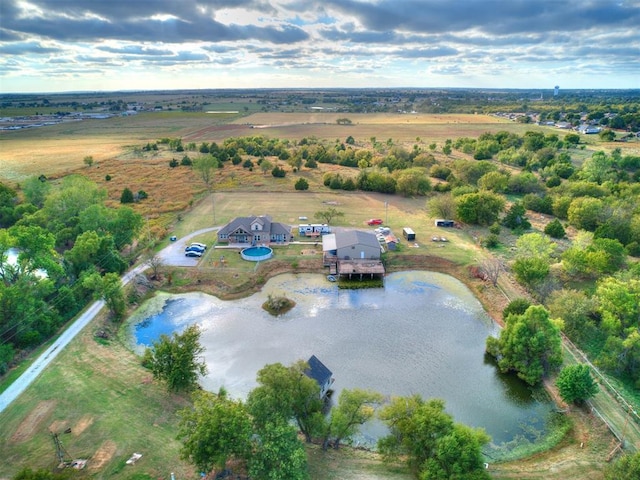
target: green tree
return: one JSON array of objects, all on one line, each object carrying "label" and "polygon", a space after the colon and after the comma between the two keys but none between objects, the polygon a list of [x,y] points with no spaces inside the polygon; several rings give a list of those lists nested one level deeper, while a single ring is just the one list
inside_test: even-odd
[{"label": "green tree", "polygon": [[607,142],[611,142],[615,140],[616,134],[615,132],[609,129],[603,129],[599,134],[599,136],[601,140]]},{"label": "green tree", "polygon": [[436,478],[441,479],[460,478],[489,479],[484,470],[481,449],[490,439],[483,430],[471,428],[455,423],[450,415],[446,413],[444,401],[437,399],[423,400],[418,394],[410,397],[396,397],[380,411],[379,417],[389,428],[391,434],[378,441],[378,448],[386,458],[396,458],[403,456],[416,476],[422,479]]},{"label": "green tree", "polygon": [[396,174],[396,192],[405,196],[425,196],[431,189],[431,183],[424,169],[422,168],[410,168],[408,169],[398,170]]},{"label": "green tree", "polygon": [[121,193],[120,202],[124,204],[130,203],[134,203],[134,197],[132,191],[127,187],[125,187]]},{"label": "green tree", "polygon": [[55,278],[59,278],[62,274],[62,268],[58,259],[59,257],[55,249],[55,239],[54,235],[42,227],[35,225],[23,225],[19,224],[12,227],[8,230],[9,237],[13,243],[11,246],[18,248],[17,264],[14,273],[20,275],[32,275],[39,269],[45,270],[50,277]]},{"label": "green tree", "polygon": [[524,298],[516,298],[510,302],[502,311],[502,316],[505,321],[509,315],[515,314],[516,315],[521,315],[525,313],[527,309],[531,306],[531,302]]},{"label": "green tree", "polygon": [[193,168],[208,190],[210,192],[213,186],[215,171],[221,166],[217,158],[211,155],[204,155],[193,160]]},{"label": "green tree", "polygon": [[502,224],[508,228],[515,230],[527,230],[532,227],[526,215],[526,211],[522,203],[523,202],[515,202],[508,210],[505,216],[502,220]]},{"label": "green tree", "polygon": [[548,307],[551,317],[561,319],[563,324],[563,330],[572,340],[577,341],[586,338],[595,333],[595,324],[594,320],[596,308],[596,299],[586,295],[586,293],[582,291],[564,289],[553,292],[550,296],[548,303]]},{"label": "green tree", "polygon": [[613,165],[612,159],[603,152],[599,151],[594,153],[591,157],[585,160],[579,172],[580,178],[586,181],[601,184],[608,179],[612,179],[614,177],[612,169]]},{"label": "green tree", "polygon": [[327,224],[331,224],[334,219],[344,216],[344,212],[340,211],[333,207],[330,207],[325,210],[318,211],[314,213],[314,218],[323,222]]},{"label": "green tree", "polygon": [[598,305],[597,309],[601,316],[602,328],[609,333],[619,335],[625,330],[631,328],[638,328],[640,325],[640,279],[636,278],[627,278],[605,277],[598,282],[595,294],[595,298]]},{"label": "green tree", "polygon": [[508,183],[509,176],[503,173],[496,171],[492,171],[494,172],[489,172],[482,176],[478,181],[478,187],[484,190],[488,190],[497,193],[502,193],[506,191]]},{"label": "green tree", "polygon": [[92,166],[94,162],[94,158],[91,156],[85,156],[83,160],[83,163],[89,167],[91,167]]},{"label": "green tree", "polygon": [[262,159],[259,166],[263,176],[267,174],[267,172],[271,171],[272,170],[274,166],[270,161],[266,159]]},{"label": "green tree", "polygon": [[463,424],[455,423],[451,432],[438,439],[436,444],[435,455],[431,458],[427,459],[423,465],[420,480],[446,480],[457,479],[490,480],[490,476],[484,469],[484,460],[481,453],[482,447],[492,439],[481,429],[474,429]]},{"label": "green tree", "polygon": [[490,336],[487,342],[487,351],[492,352],[498,351],[500,356],[498,360],[499,367],[503,372],[515,371],[519,377],[531,385],[536,385],[547,375],[556,370],[562,364],[561,336],[559,328],[550,320],[548,311],[544,307],[533,305],[528,308],[523,315],[508,315],[506,326],[501,332],[496,346],[496,339]]},{"label": "green tree", "polygon": [[566,367],[562,369],[556,380],[556,385],[563,400],[568,403],[575,403],[580,404],[592,397],[598,392],[598,387],[591,376],[589,366],[585,364],[574,364]]},{"label": "green tree", "polygon": [[553,242],[546,236],[539,233],[534,232],[520,236],[516,242],[516,258],[539,258],[548,262],[551,258],[557,248],[557,244]]},{"label": "green tree", "polygon": [[633,454],[625,454],[615,461],[607,465],[604,472],[604,476],[605,480],[637,480],[640,476],[640,451]]},{"label": "green tree", "polygon": [[103,276],[97,273],[92,273],[84,278],[82,282],[84,287],[93,291],[95,297],[104,300],[107,307],[117,321],[124,315],[126,308],[126,303],[124,297],[124,292],[121,279],[118,273],[108,273]]},{"label": "green tree", "polygon": [[454,218],[456,211],[456,203],[454,198],[450,193],[437,195],[428,200],[427,205],[427,209],[431,217],[447,219],[451,219]]},{"label": "green tree", "polygon": [[465,194],[457,198],[456,205],[456,214],[458,219],[464,223],[484,225],[490,225],[497,220],[505,205],[505,201],[503,197],[487,191],[480,191],[482,192]]},{"label": "green tree", "polygon": [[268,423],[278,421],[286,422],[292,419],[296,421],[299,429],[305,436],[306,441],[310,441],[320,426],[321,416],[317,415],[322,411],[323,402],[320,397],[320,388],[316,381],[304,374],[308,367],[307,362],[299,361],[287,367],[279,363],[267,365],[258,372],[257,378],[258,386],[249,393],[247,404],[250,411],[258,428],[262,428]]},{"label": "green tree", "polygon": [[567,212],[569,223],[576,228],[594,232],[604,219],[605,211],[603,201],[597,198],[587,197],[580,197],[573,200],[570,205]]},{"label": "green tree", "polygon": [[177,438],[182,441],[181,457],[191,462],[202,472],[209,472],[215,468],[223,469],[229,460],[239,459],[243,460],[250,456],[252,429],[251,418],[242,402],[228,398],[226,391],[222,390],[217,394],[201,391],[193,392],[193,406],[177,412],[180,419]]},{"label": "green tree", "polygon": [[374,417],[376,406],[382,403],[383,399],[382,395],[376,392],[359,389],[343,390],[340,395],[337,405],[332,408],[329,420],[327,424],[323,448],[327,447],[331,440],[335,449],[338,449],[342,440],[347,439],[356,433],[359,427]]},{"label": "green tree", "polygon": [[43,207],[45,200],[51,189],[51,184],[45,179],[47,178],[33,176],[24,181],[22,185],[22,190],[27,201],[39,208]]},{"label": "green tree", "polygon": [[286,423],[268,422],[260,429],[254,442],[254,448],[248,460],[249,473],[252,479],[259,480],[305,480],[309,478],[306,452],[304,446],[297,437],[297,433],[294,427]]},{"label": "green tree", "polygon": [[512,269],[519,283],[530,287],[534,287],[541,284],[548,276],[550,271],[550,266],[548,261],[540,257],[519,257],[513,262]]},{"label": "green tree", "polygon": [[201,332],[197,325],[190,325],[181,334],[174,332],[171,337],[162,334],[151,348],[146,350],[144,359],[145,363],[151,370],[155,378],[164,382],[170,391],[192,391],[198,387],[198,377],[207,373],[206,363],[200,357],[204,350],[199,341]]}]

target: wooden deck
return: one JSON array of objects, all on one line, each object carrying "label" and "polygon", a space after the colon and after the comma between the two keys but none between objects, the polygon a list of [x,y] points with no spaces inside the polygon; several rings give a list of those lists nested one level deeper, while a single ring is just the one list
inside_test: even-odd
[{"label": "wooden deck", "polygon": [[385,274],[385,268],[381,261],[377,260],[372,260],[338,260],[337,267],[337,274],[341,276],[347,276],[350,278],[355,275],[360,277],[369,276],[373,278],[375,276],[380,276]]}]

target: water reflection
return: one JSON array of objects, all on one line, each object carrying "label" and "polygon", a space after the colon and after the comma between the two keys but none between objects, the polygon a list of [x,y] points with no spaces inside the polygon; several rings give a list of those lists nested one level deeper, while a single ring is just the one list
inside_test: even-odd
[{"label": "water reflection", "polygon": [[[484,346],[487,336],[497,334],[498,329],[466,287],[452,277],[430,272],[403,272],[390,275],[385,279],[385,288],[353,291],[339,290],[319,275],[286,275],[270,280],[262,291],[246,299],[226,302],[200,293],[157,297],[132,321],[137,344],[150,344],[159,334],[182,329],[190,323],[199,323],[203,329],[201,342],[206,349],[205,357],[210,373],[201,381],[205,389],[216,391],[223,385],[233,396],[244,397],[255,385],[256,372],[266,364],[278,362],[287,364],[316,355],[334,372],[336,396],[344,388],[369,388],[387,395],[410,395],[418,392],[426,398],[437,397],[446,400],[447,409],[457,420],[471,426],[484,427],[497,444],[524,435],[531,425],[540,426],[551,408],[550,404],[534,400],[528,388],[514,376],[501,374],[485,356]],[[260,309],[269,294],[287,296],[296,302],[296,308],[276,319]],[[374,438],[378,433],[376,426],[366,434]]]}]

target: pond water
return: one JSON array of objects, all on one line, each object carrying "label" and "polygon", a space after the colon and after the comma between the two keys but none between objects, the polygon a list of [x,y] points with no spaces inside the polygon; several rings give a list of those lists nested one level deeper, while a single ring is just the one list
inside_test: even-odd
[{"label": "pond water", "polygon": [[[160,294],[142,307],[131,320],[132,338],[140,351],[161,335],[183,330],[188,324],[197,323],[202,327],[201,344],[207,349],[204,355],[210,373],[200,382],[206,390],[215,391],[224,386],[231,395],[243,398],[256,386],[256,373],[266,364],[280,362],[287,365],[315,354],[334,374],[334,401],[342,389],[355,387],[375,390],[389,396],[420,394],[425,398],[443,398],[446,402],[446,409],[458,421],[474,427],[483,427],[492,436],[494,444],[500,444],[521,436],[535,436],[532,432],[542,431],[553,406],[550,402],[537,400],[528,387],[512,375],[502,375],[484,353],[485,340],[490,335],[497,335],[499,328],[486,314],[480,304],[463,284],[448,275],[421,271],[395,273],[385,277],[385,288],[360,290],[340,290],[320,275],[282,275],[270,280],[262,291],[243,300],[225,301],[200,293],[177,295]],[[273,318],[260,307],[269,294],[286,296],[297,303],[289,313]],[[370,443],[383,433],[381,426],[373,424],[364,431],[363,441]]]}]

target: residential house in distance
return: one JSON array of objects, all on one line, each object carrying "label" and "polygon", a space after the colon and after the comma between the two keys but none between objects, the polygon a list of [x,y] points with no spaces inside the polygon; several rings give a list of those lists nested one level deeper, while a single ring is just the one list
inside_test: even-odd
[{"label": "residential house in distance", "polygon": [[334,378],[332,376],[332,372],[314,355],[312,355],[307,362],[309,368],[304,372],[308,377],[314,379],[318,384],[320,388],[320,398],[325,399],[329,393],[334,382]]},{"label": "residential house in distance", "polygon": [[327,234],[322,237],[323,252],[325,265],[329,266],[331,275],[345,276],[351,278],[355,275],[362,279],[365,275],[372,278],[384,275],[385,271],[381,258],[382,248],[374,232],[358,230],[340,230],[332,234]]},{"label": "residential house in distance", "polygon": [[219,230],[217,235],[219,243],[258,245],[267,245],[276,243],[285,244],[292,240],[291,230],[291,226],[277,222],[273,222],[269,215],[260,216],[237,217]]}]

